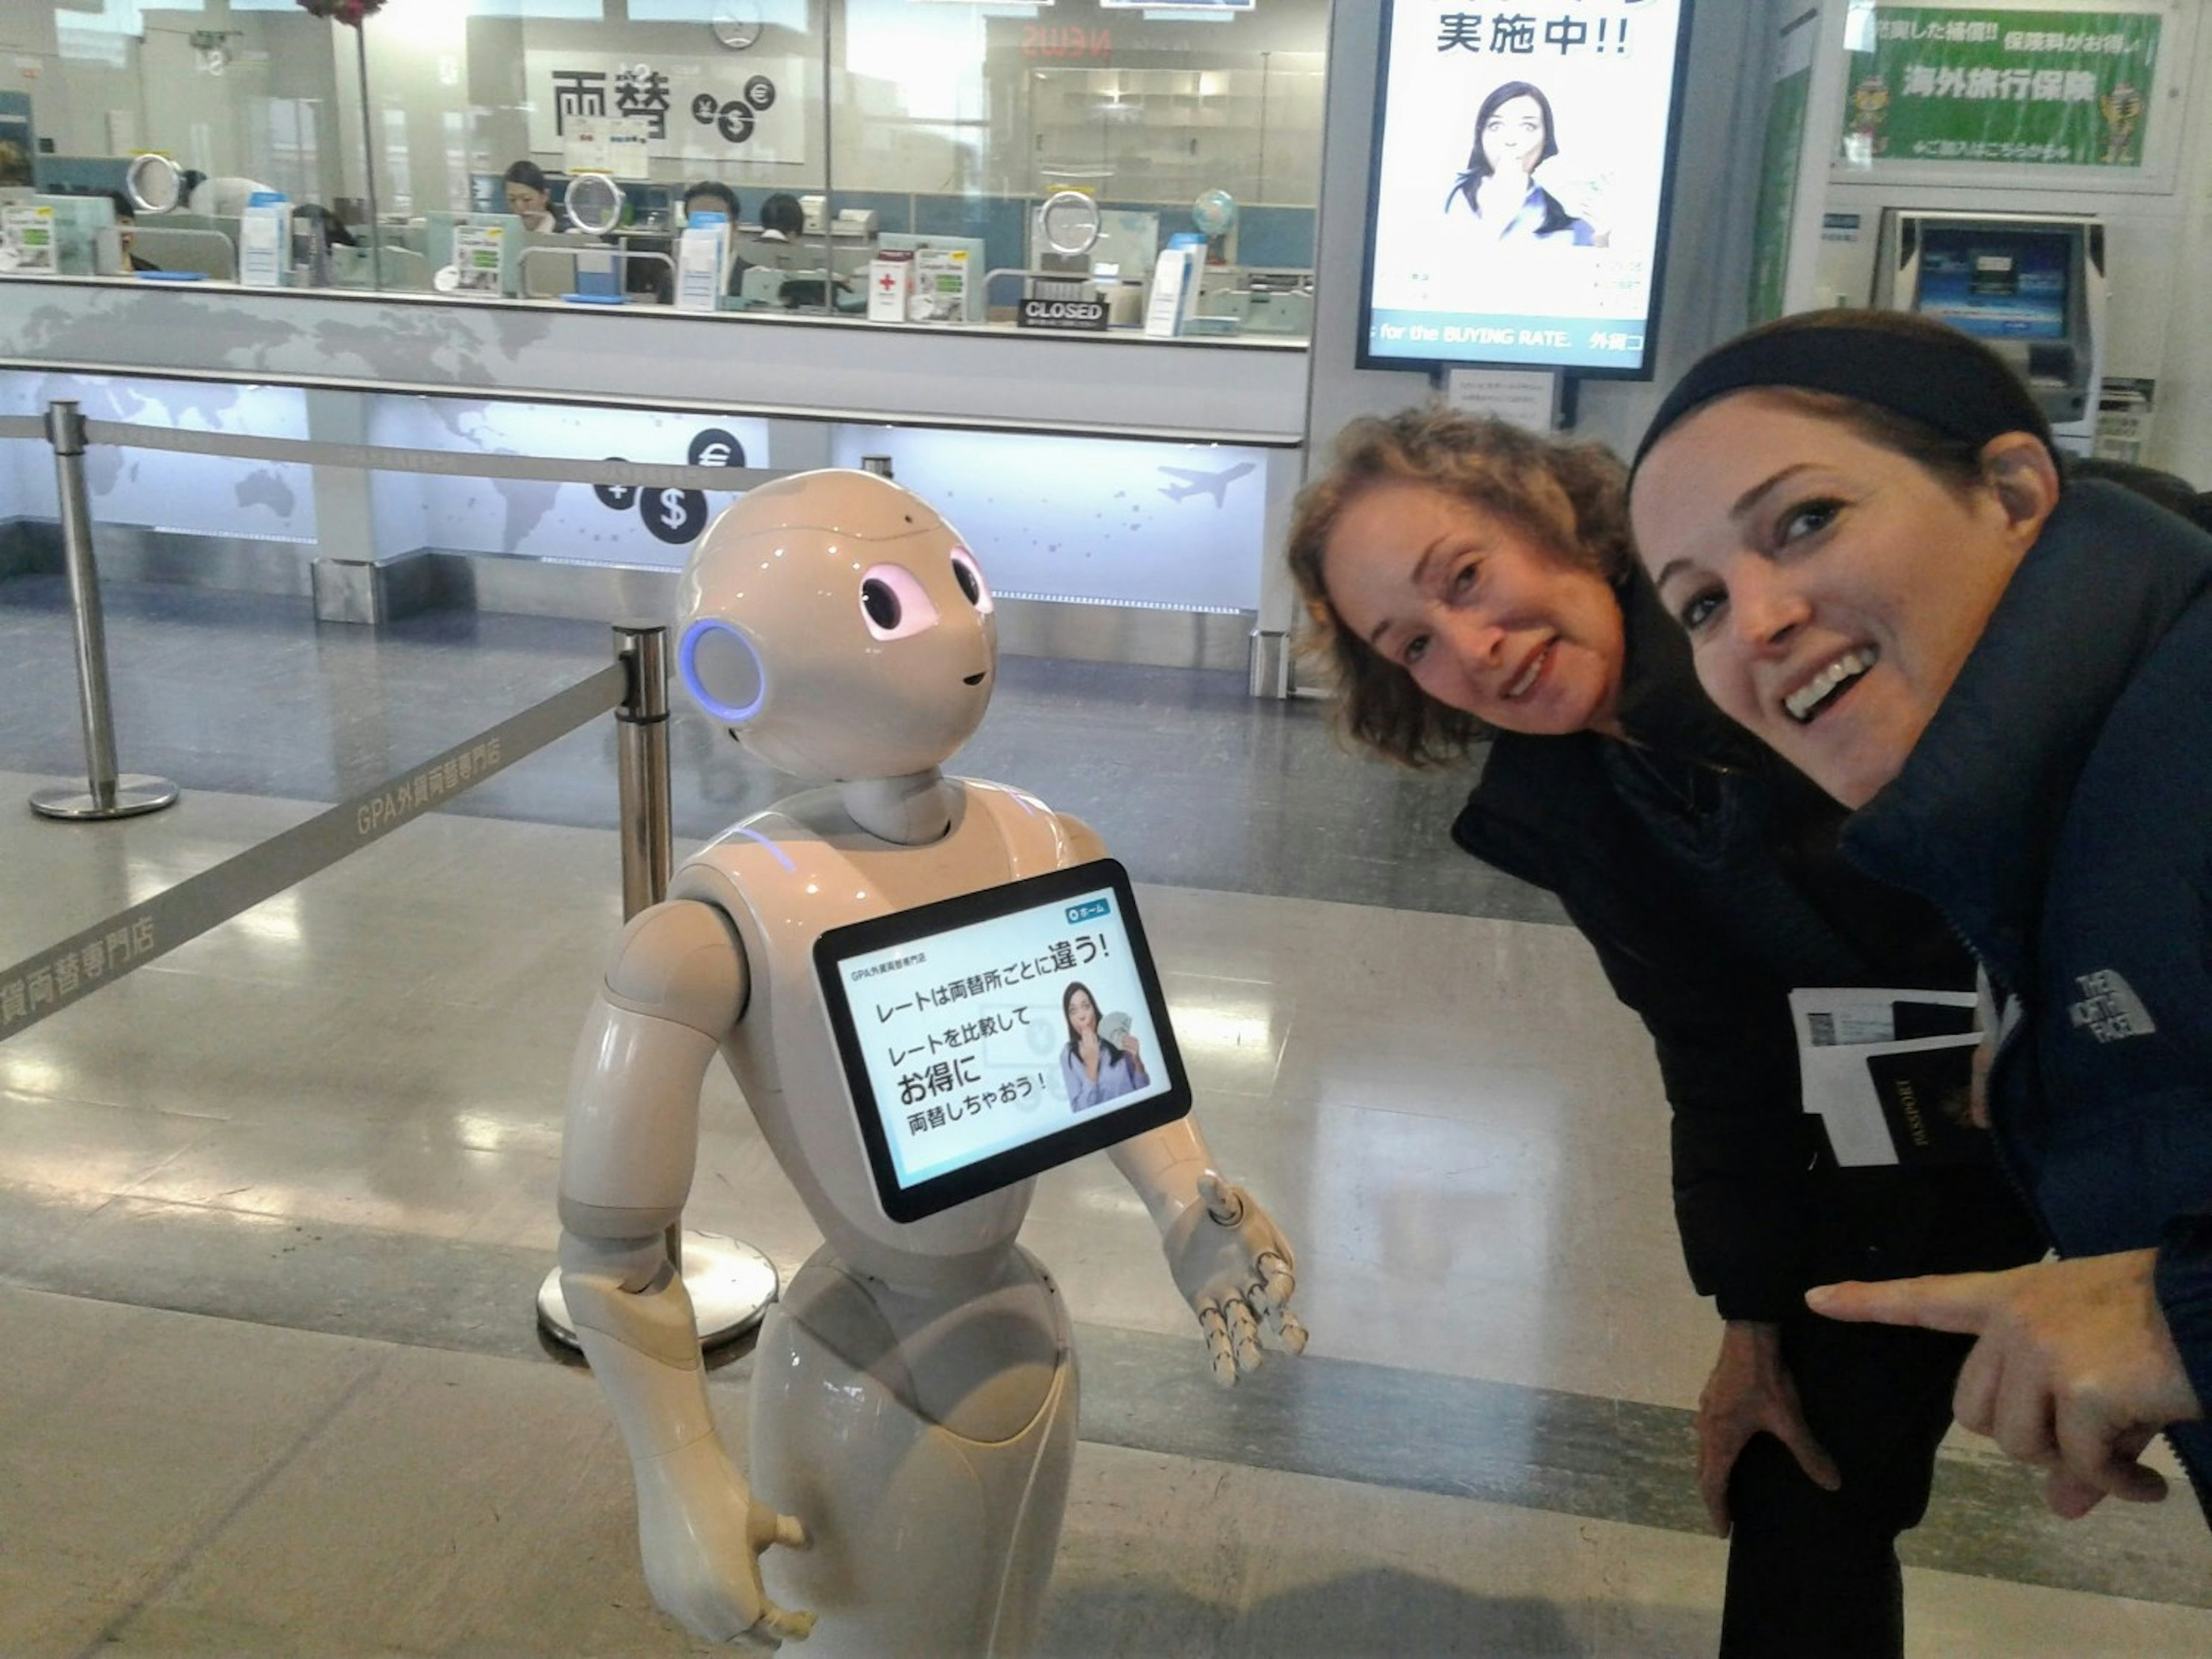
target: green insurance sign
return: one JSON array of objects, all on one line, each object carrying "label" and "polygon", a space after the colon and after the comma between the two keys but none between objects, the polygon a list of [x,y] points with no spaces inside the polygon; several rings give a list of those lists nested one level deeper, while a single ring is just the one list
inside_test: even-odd
[{"label": "green insurance sign", "polygon": [[1850,52],[1850,82],[1844,120],[1845,155],[1857,161],[1913,161],[2140,167],[2160,38],[2160,17],[2154,13],[1976,9],[1883,5],[1874,12],[1874,50]]}]

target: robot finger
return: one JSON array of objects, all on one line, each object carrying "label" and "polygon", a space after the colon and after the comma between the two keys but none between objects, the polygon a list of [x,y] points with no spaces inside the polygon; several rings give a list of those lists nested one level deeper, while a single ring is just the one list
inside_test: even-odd
[{"label": "robot finger", "polygon": [[1269,1251],[1261,1255],[1255,1264],[1261,1276],[1259,1286],[1252,1297],[1255,1309],[1267,1313],[1279,1330],[1279,1315],[1291,1300],[1295,1290],[1295,1276],[1279,1255]]},{"label": "robot finger", "polygon": [[1264,1358],[1260,1344],[1257,1321],[1249,1304],[1243,1297],[1231,1297],[1225,1303],[1224,1310],[1233,1341],[1236,1362],[1240,1371],[1249,1371],[1258,1368]]},{"label": "robot finger", "polygon": [[1237,1368],[1235,1347],[1232,1343],[1227,1322],[1219,1306],[1209,1301],[1200,1305],[1198,1310],[1199,1321],[1206,1339],[1210,1367],[1215,1382],[1222,1387],[1231,1387],[1237,1379]]},{"label": "robot finger", "polygon": [[777,1642],[785,1639],[805,1640],[810,1636],[817,1615],[811,1612],[787,1610],[770,1603],[765,1606],[762,1617],[753,1628],[753,1634],[765,1633]]},{"label": "robot finger", "polygon": [[803,1550],[811,1547],[811,1540],[802,1522],[796,1516],[780,1515],[776,1517],[775,1542],[788,1547]]},{"label": "robot finger", "polygon": [[1291,1353],[1302,1353],[1309,1342],[1309,1333],[1297,1318],[1285,1310],[1281,1315],[1276,1330],[1282,1346]]}]

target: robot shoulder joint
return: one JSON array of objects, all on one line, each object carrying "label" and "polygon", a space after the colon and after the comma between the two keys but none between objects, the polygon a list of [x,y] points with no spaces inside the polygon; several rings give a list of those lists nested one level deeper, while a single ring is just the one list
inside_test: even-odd
[{"label": "robot shoulder joint", "polygon": [[749,976],[744,949],[731,919],[717,907],[696,899],[675,899],[649,907],[630,921],[605,976],[605,995],[616,1006],[685,1025],[720,1040],[738,1019],[748,999]]}]

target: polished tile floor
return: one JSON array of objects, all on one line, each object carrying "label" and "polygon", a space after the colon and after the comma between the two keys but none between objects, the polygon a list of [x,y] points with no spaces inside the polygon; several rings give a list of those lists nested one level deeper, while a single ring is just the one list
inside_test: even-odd
[{"label": "polished tile floor", "polygon": [[[1690,1480],[1689,1417],[1715,1331],[1680,1270],[1665,1192],[1663,1105],[1642,1035],[1549,901],[1476,867],[1442,842],[1462,785],[1397,775],[1338,752],[1313,705],[1253,704],[1232,678],[1008,659],[991,717],[958,769],[1019,783],[1091,819],[1136,876],[1214,1147],[1294,1234],[1311,1348],[1225,1394],[1212,1389],[1139,1205],[1098,1158],[1047,1176],[1024,1236],[1070,1296],[1084,1364],[1083,1442],[1045,1634],[1050,1655],[1701,1655],[1715,1639],[1723,1547],[1703,1534]],[[0,1046],[0,1654],[624,1654],[689,1650],[644,1595],[621,1449],[587,1376],[539,1345],[530,1299],[551,1259],[561,1098],[570,1040],[619,917],[608,723],[602,720],[438,811]],[[381,634],[315,625],[302,604],[124,586],[110,597],[124,763],[185,784],[179,808],[127,824],[60,827],[0,805],[0,963],[20,959],[582,677],[605,660],[604,629],[507,617],[425,617]],[[2187,1499],[2063,1526],[2039,1512],[2032,1484],[1963,1438],[1948,1451],[1930,1522],[1911,1539],[1908,1594],[1915,1655],[2180,1655],[2212,1651],[2212,1578],[2203,1526]],[[65,616],[50,580],[0,585],[0,802],[77,763]],[[815,1245],[810,1223],[725,1077],[712,1085],[691,1224],[744,1236],[789,1272]],[[779,784],[687,718],[676,729],[679,848],[775,795]],[[714,1373],[718,1407],[739,1442],[751,1360],[740,1353]]]}]

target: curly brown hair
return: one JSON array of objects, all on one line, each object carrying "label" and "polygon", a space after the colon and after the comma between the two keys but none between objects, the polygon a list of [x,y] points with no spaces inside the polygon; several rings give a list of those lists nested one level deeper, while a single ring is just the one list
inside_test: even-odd
[{"label": "curly brown hair", "polygon": [[1350,740],[1412,768],[1428,768],[1457,761],[1490,730],[1476,715],[1438,703],[1420,690],[1405,669],[1382,656],[1340,621],[1330,602],[1322,569],[1326,546],[1346,508],[1370,487],[1392,481],[1425,484],[1503,517],[1536,538],[1564,563],[1616,579],[1632,560],[1623,464],[1601,445],[1551,440],[1498,420],[1433,404],[1351,422],[1335,439],[1328,468],[1308,483],[1296,501],[1285,555],[1311,625],[1301,634],[1300,648],[1335,684],[1337,725]]}]

